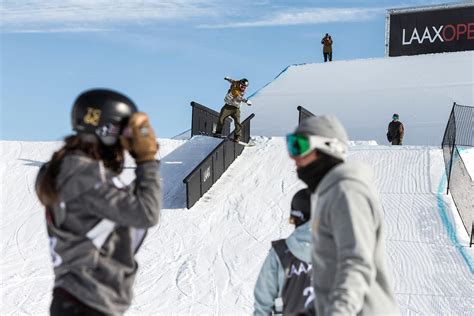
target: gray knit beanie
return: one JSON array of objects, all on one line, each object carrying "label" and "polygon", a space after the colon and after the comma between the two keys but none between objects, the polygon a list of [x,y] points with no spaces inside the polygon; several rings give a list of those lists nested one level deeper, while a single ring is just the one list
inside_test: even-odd
[{"label": "gray knit beanie", "polygon": [[335,158],[343,160],[347,159],[348,145],[348,137],[345,129],[337,118],[331,115],[323,115],[325,116],[310,117],[300,122],[299,126],[295,129],[294,134],[299,134],[311,136],[321,136],[332,140],[323,145],[316,148],[320,151]]}]

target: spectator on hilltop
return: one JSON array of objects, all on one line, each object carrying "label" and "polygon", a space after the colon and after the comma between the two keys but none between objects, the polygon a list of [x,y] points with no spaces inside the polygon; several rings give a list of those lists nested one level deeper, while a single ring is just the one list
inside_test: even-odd
[{"label": "spectator on hilltop", "polygon": [[324,38],[321,40],[321,44],[323,44],[323,50],[324,62],[328,62],[327,61],[329,57],[329,61],[332,61],[332,47],[333,41],[331,37],[328,33],[326,33]]},{"label": "spectator on hilltop", "polygon": [[388,141],[393,145],[402,145],[404,134],[404,125],[399,120],[399,114],[395,113],[392,117],[392,121],[390,122],[388,126],[387,137]]}]

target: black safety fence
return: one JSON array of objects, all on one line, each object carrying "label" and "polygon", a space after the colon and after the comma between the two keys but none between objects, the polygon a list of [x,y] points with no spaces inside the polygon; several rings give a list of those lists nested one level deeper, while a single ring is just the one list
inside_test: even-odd
[{"label": "black safety fence", "polygon": [[303,120],[309,117],[314,116],[316,116],[313,113],[301,106],[298,106],[297,109],[299,111],[298,124]]},{"label": "black safety fence", "polygon": [[474,107],[461,105],[454,103],[445,131],[442,144],[443,154],[447,179],[447,193],[450,191],[455,204],[466,230],[470,236],[470,247],[473,243],[474,227],[474,182],[466,166],[462,153],[468,147],[474,147]]},{"label": "black safety fence", "polygon": [[[207,107],[196,102],[192,101],[190,104],[192,107],[191,137],[197,135],[210,135],[215,131],[219,115],[219,112],[213,110]],[[224,123],[222,131],[222,135],[228,135],[230,132],[230,125],[231,119],[227,118]]]},{"label": "black safety fence", "polygon": [[[194,170],[190,172],[188,176],[183,181],[186,185],[186,199],[188,209],[192,207],[212,186],[222,175],[238,156],[242,153],[244,146],[235,142],[225,139],[219,143],[219,144]],[[256,115],[252,114],[242,122],[241,138],[244,142],[248,142],[250,139],[250,121]],[[230,136],[232,137],[233,132]]]}]

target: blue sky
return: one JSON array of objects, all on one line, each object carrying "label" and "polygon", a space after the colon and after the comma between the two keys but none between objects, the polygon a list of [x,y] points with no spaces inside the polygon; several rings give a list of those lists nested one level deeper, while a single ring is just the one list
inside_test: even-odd
[{"label": "blue sky", "polygon": [[190,101],[196,101],[219,111],[228,85],[222,78],[229,76],[238,79],[245,77],[250,80],[249,95],[273,79],[282,69],[291,64],[322,62],[321,39],[326,32],[333,36],[333,60],[345,60],[361,58],[379,58],[384,56],[385,9],[454,2],[460,1],[305,1],[294,0],[280,1],[250,0],[233,1],[219,0],[145,0],[141,1],[109,0],[3,0],[0,4],[1,36],[0,92],[1,112],[0,140],[59,140],[71,133],[70,112],[72,103],[79,93],[90,88],[103,87],[120,91],[133,99],[141,110],[149,114],[158,137],[172,137],[190,128],[191,114]]}]

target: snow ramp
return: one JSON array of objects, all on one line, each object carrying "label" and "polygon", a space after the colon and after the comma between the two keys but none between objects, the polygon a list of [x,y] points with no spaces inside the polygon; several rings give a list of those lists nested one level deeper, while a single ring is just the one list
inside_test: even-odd
[{"label": "snow ramp", "polygon": [[163,190],[163,198],[164,208],[169,209],[178,209],[186,207],[186,187],[182,180],[202,162],[222,141],[222,139],[204,136],[195,136],[161,159],[161,171]]},{"label": "snow ramp", "polygon": [[[136,285],[136,297],[129,315],[137,313],[239,315],[248,315],[252,312],[254,287],[257,276],[273,240],[286,237],[294,229],[288,223],[291,197],[304,185],[297,179],[293,162],[287,155],[284,138],[256,138],[256,146],[245,150],[206,194],[189,210],[164,211],[160,227],[151,231],[139,256],[141,266]],[[396,296],[403,314],[474,315],[472,248],[468,248],[467,234],[460,224],[458,215],[450,196],[445,195],[444,166],[441,149],[433,147],[351,146],[349,159],[363,161],[374,168],[376,184],[385,216],[388,259]]]},{"label": "snow ramp", "polygon": [[439,145],[454,101],[460,104],[474,104],[473,88],[474,84],[474,51],[465,52],[384,58],[365,59],[294,65],[289,66],[272,81],[250,97],[254,105],[242,108],[242,117],[251,112],[256,114],[252,124],[252,134],[262,136],[283,136],[295,128],[297,119],[294,109],[298,106],[302,106],[316,115],[333,114],[339,118],[353,140],[376,140],[378,144],[387,144],[385,133],[393,113],[398,113],[405,126],[404,145]]},{"label": "snow ramp", "polygon": [[[255,281],[273,240],[287,237],[294,228],[288,224],[291,197],[304,185],[297,179],[294,165],[287,154],[284,137],[256,137],[256,147],[246,148],[242,153],[201,199],[189,210],[185,208],[182,179],[199,159],[187,156],[205,155],[213,145],[210,138],[195,138],[185,142],[160,139],[161,171],[163,179],[164,208],[158,225],[150,229],[142,247],[137,255],[139,267],[134,289],[135,296],[127,315],[168,315],[175,314],[198,315],[251,315]],[[398,146],[350,146],[349,159],[360,160],[372,166],[385,217],[388,260],[397,299],[403,315],[474,315],[473,249],[466,246],[469,241],[450,196],[445,194],[446,181],[441,148]],[[2,182],[0,216],[2,285],[0,314],[25,314],[48,315],[54,276],[51,263],[45,226],[44,210],[34,194],[34,180],[40,165],[49,159],[61,143],[9,142],[2,141],[0,163]],[[133,161],[128,157],[123,180],[131,180],[134,172]]]}]

